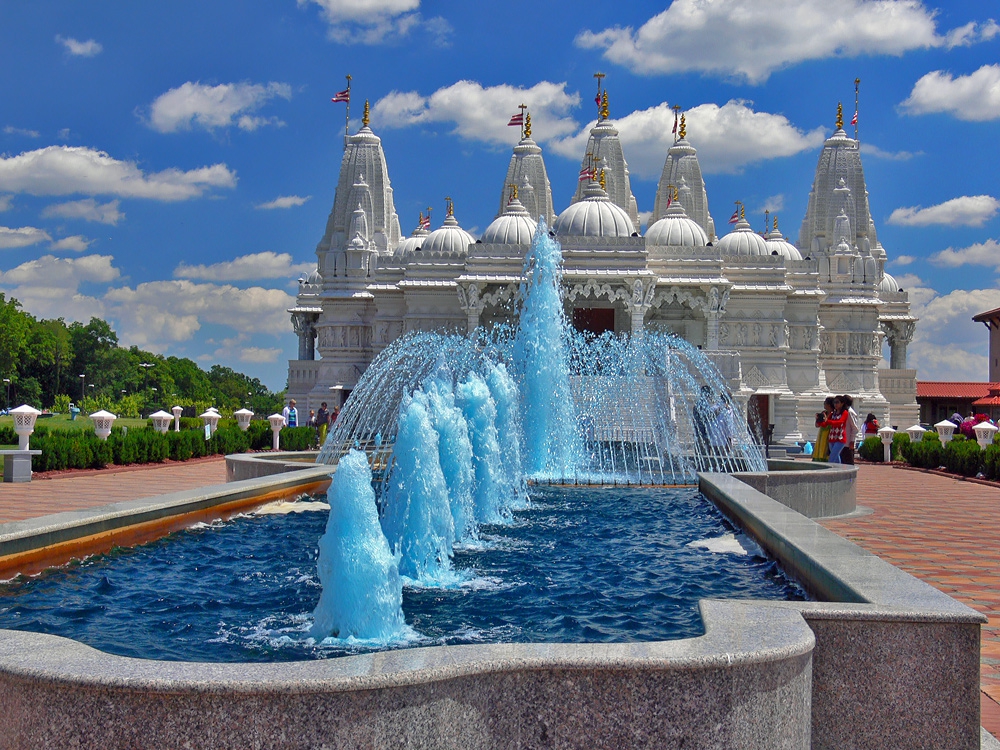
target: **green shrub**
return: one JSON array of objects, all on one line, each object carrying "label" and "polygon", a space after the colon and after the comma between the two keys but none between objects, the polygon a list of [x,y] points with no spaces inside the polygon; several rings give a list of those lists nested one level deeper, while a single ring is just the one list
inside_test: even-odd
[{"label": "green shrub", "polygon": [[265,450],[272,447],[272,433],[270,423],[266,420],[251,420],[247,434],[248,434],[250,442],[250,448],[253,450]]},{"label": "green shrub", "polygon": [[18,438],[15,431],[11,425],[2,425],[0,428],[0,445],[12,445],[18,443]]},{"label": "green shrub", "polygon": [[965,476],[976,476],[982,465],[982,452],[975,441],[963,440],[951,440],[943,450],[943,463],[947,470]]},{"label": "green shrub", "polygon": [[880,438],[873,436],[865,439],[860,446],[858,453],[859,457],[864,460],[874,462],[881,462],[884,458],[884,449]]},{"label": "green shrub", "polygon": [[943,447],[936,432],[927,430],[920,441],[906,443],[901,448],[904,459],[911,465],[920,468],[939,468],[943,463]]},{"label": "green shrub", "polygon": [[312,449],[316,441],[316,432],[314,428],[307,426],[301,426],[292,428],[286,427],[281,430],[279,436],[279,446],[281,450],[292,451],[300,451]]},{"label": "green shrub", "polygon": [[69,396],[65,394],[59,394],[54,397],[52,408],[53,413],[65,414],[69,414],[69,407],[71,400]]},{"label": "green shrub", "polygon": [[994,442],[985,449],[982,454],[983,470],[984,475],[989,479],[996,480],[1000,479],[1000,443]]},{"label": "green shrub", "polygon": [[891,450],[891,459],[894,461],[898,461],[905,460],[903,454],[903,447],[911,442],[909,436],[906,432],[899,431],[901,432],[896,432],[893,438]]}]

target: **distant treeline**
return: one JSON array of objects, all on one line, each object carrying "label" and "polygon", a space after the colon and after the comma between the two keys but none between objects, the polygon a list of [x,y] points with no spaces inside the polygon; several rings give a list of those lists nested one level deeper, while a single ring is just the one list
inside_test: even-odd
[{"label": "distant treeline", "polygon": [[119,345],[117,334],[105,320],[94,317],[86,324],[75,322],[66,325],[65,319],[41,320],[22,310],[19,302],[0,293],[0,374],[11,383],[1,383],[0,399],[7,408],[23,404],[65,412],[72,400],[87,413],[105,408],[122,417],[135,417],[176,404],[201,408],[213,405],[224,412],[246,407],[261,416],[281,411],[284,392],[272,393],[259,380],[220,365],[214,365],[206,372],[190,359],[158,355],[135,347],[125,348]]}]

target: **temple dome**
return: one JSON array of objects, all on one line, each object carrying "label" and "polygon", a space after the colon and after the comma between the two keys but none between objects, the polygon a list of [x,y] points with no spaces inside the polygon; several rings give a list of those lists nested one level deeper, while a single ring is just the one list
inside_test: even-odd
[{"label": "temple dome", "polygon": [[633,235],[636,231],[633,223],[624,209],[612,202],[597,182],[592,180],[585,191],[583,199],[570,205],[556,220],[553,229],[557,236],[604,237],[628,237]]},{"label": "temple dome", "polygon": [[674,201],[667,209],[663,217],[651,225],[645,234],[647,247],[653,246],[662,247],[688,247],[695,246],[702,247],[707,245],[708,239],[705,231],[697,222],[688,217],[680,201]]},{"label": "temple dome", "polygon": [[880,293],[897,293],[900,291],[898,283],[889,273],[884,273],[878,288]]},{"label": "temple dome", "polygon": [[764,239],[753,230],[745,218],[741,218],[734,227],[733,231],[723,237],[715,244],[722,255],[771,256],[771,250]]},{"label": "temple dome", "polygon": [[507,244],[530,245],[538,224],[531,217],[519,200],[516,196],[507,205],[504,212],[490,224],[480,238],[481,242],[488,244]]},{"label": "temple dome", "polygon": [[777,227],[777,220],[771,232],[766,235],[766,246],[770,255],[776,254],[790,260],[798,261],[802,260],[802,256],[798,249],[784,237]]},{"label": "temple dome", "polygon": [[449,213],[441,227],[431,232],[424,240],[421,248],[424,253],[434,253],[466,255],[470,244],[475,244],[475,238],[461,227],[452,213]]},{"label": "temple dome", "polygon": [[395,255],[400,256],[407,255],[421,249],[426,237],[430,235],[429,231],[419,226],[411,233],[411,235],[402,241],[397,248]]}]

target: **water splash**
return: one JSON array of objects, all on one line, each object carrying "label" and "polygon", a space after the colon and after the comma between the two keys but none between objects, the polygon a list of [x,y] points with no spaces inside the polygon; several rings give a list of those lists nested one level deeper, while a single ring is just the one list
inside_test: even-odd
[{"label": "water splash", "polygon": [[340,461],[328,494],[331,509],[325,533],[319,543],[318,575],[324,589],[315,611],[311,635],[318,640],[331,636],[343,639],[352,638],[387,642],[407,632],[402,609],[402,583],[398,568],[398,558],[392,554],[378,520],[370,468],[365,454],[353,450]]},{"label": "water splash", "polygon": [[504,496],[509,494],[503,486],[504,471],[502,467],[499,437],[496,426],[497,412],[495,403],[486,382],[473,372],[457,388],[456,398],[468,425],[470,439],[473,449],[475,518],[479,524],[499,523],[505,520]]}]

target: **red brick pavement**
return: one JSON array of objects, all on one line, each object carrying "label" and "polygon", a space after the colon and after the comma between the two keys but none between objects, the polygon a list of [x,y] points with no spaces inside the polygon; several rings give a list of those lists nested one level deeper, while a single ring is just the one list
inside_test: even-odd
[{"label": "red brick pavement", "polygon": [[29,484],[0,483],[0,523],[31,518],[66,511],[78,510],[118,502],[137,499],[206,486],[226,483],[226,469],[224,456],[214,456],[189,461],[130,467],[116,467],[102,470],[44,474],[37,474]]},{"label": "red brick pavement", "polygon": [[857,503],[873,509],[874,514],[842,520],[825,520],[823,525],[982,613],[990,620],[982,629],[981,661],[982,723],[995,736],[1000,735],[1000,488],[968,483],[926,473],[875,465],[858,466]]}]

